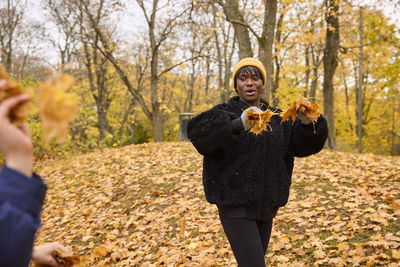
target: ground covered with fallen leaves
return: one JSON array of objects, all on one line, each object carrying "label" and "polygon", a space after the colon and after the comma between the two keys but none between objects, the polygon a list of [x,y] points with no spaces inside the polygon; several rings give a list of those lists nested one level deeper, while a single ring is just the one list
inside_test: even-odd
[{"label": "ground covered with fallen leaves", "polygon": [[[202,185],[202,158],[189,142],[174,143],[152,143],[105,150],[70,158],[36,162],[36,169],[44,178],[49,188],[42,216],[43,226],[37,236],[37,243],[57,241],[73,249],[74,253],[80,256],[82,266],[235,266],[235,260],[219,222],[215,206],[205,201]],[[318,154],[307,158],[296,158],[291,193],[288,205],[280,210],[275,220],[270,244],[266,257],[268,266],[399,266],[400,256],[400,157],[349,154],[324,150]]]}]

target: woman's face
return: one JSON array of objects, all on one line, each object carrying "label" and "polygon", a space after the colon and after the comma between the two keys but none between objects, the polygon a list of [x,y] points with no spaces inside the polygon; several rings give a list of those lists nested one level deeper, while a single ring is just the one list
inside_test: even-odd
[{"label": "woman's face", "polygon": [[241,72],[237,77],[237,92],[240,98],[248,104],[252,106],[255,105],[255,106],[259,105],[261,94],[263,90],[263,82],[261,78],[255,73],[253,72],[249,73]]}]

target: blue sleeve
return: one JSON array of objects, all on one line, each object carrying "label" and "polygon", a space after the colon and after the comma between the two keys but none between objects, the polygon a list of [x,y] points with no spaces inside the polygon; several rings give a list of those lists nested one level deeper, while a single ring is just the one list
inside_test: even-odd
[{"label": "blue sleeve", "polygon": [[35,234],[40,226],[40,214],[44,198],[46,191],[46,187],[41,178],[34,173],[31,179],[19,172],[4,166],[0,172],[0,266],[16,267],[24,266],[28,266],[30,261]]}]

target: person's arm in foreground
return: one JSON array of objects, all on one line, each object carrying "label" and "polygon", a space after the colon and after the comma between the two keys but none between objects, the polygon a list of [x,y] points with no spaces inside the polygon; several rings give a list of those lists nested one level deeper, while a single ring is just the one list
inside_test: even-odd
[{"label": "person's arm in foreground", "polygon": [[[11,109],[21,102],[28,101],[28,95],[17,95],[1,102],[0,107],[0,152],[5,156],[5,164],[0,172],[0,266],[28,266],[31,256],[34,236],[40,225],[40,213],[46,190],[46,187],[40,177],[32,172],[33,159],[31,138],[28,129],[25,125],[19,128],[10,123],[8,116]],[[0,83],[0,89],[6,84],[3,79]]]}]

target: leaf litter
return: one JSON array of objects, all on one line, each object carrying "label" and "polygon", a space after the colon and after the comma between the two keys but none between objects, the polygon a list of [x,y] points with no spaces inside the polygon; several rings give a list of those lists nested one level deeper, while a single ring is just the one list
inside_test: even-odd
[{"label": "leaf litter", "polygon": [[[70,158],[49,160],[38,162],[36,168],[46,181],[49,188],[42,216],[43,226],[36,237],[39,243],[57,241],[71,248],[81,261],[76,266],[235,266],[235,260],[218,219],[216,207],[205,202],[201,178],[202,172],[202,158],[189,142],[174,143],[157,143],[136,145],[104,150]],[[398,266],[400,254],[400,158],[365,154],[361,155],[324,150],[308,158],[296,158],[290,198],[287,205],[280,209],[274,221],[272,236],[266,256],[267,266]]]}]

